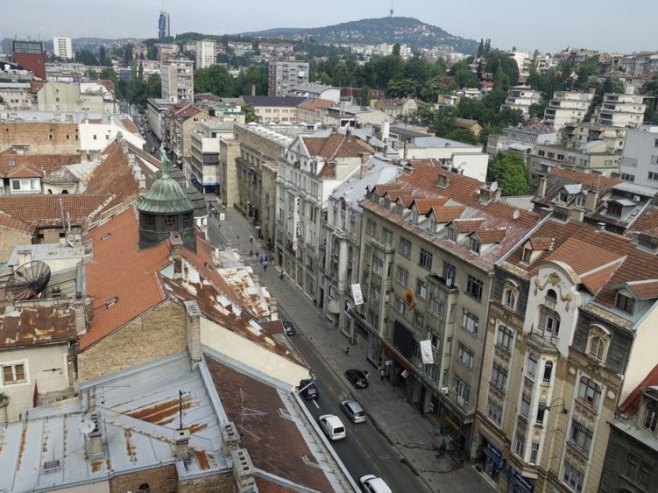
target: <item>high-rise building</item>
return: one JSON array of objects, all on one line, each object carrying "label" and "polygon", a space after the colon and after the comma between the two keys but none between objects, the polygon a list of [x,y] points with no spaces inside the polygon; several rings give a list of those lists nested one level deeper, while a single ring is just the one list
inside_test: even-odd
[{"label": "high-rise building", "polygon": [[289,90],[295,87],[309,82],[309,64],[304,62],[290,61],[278,61],[269,63],[269,73],[268,96],[283,96],[287,95]]},{"label": "high-rise building", "polygon": [[54,55],[59,58],[68,59],[73,59],[73,55],[72,44],[71,38],[67,37],[58,37],[53,37],[53,47]]},{"label": "high-rise building", "polygon": [[21,66],[23,69],[31,71],[35,77],[45,80],[46,76],[45,63],[45,54],[43,48],[43,43],[38,41],[24,41],[14,40],[12,43],[13,61]]},{"label": "high-rise building", "polygon": [[196,41],[196,69],[206,68],[216,63],[215,52],[215,42],[211,40]]},{"label": "high-rise building", "polygon": [[170,14],[162,9],[159,16],[158,25],[158,39],[162,39],[170,36]]},{"label": "high-rise building", "polygon": [[194,62],[190,60],[177,59],[161,63],[161,84],[162,98],[170,102],[181,102],[194,103],[194,82],[193,78],[194,66]]}]

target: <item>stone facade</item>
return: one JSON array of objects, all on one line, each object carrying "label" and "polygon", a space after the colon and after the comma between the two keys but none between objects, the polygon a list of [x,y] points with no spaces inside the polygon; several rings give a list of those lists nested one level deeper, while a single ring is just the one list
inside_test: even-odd
[{"label": "stone facade", "polygon": [[90,380],[172,354],[176,354],[186,350],[186,332],[185,311],[184,307],[171,301],[165,301],[118,329],[78,355],[78,377],[81,382]]},{"label": "stone facade", "polygon": [[[177,485],[178,481],[175,464],[160,467],[156,469],[152,469],[125,474],[117,475],[110,480],[110,493],[124,493],[130,491],[137,493],[143,491],[170,493],[176,493],[178,490]],[[198,491],[210,491],[208,490],[195,490]]]},{"label": "stone facade", "polygon": [[76,154],[80,148],[78,124],[72,123],[63,123],[1,122],[0,127],[0,148],[5,149],[14,146],[28,146],[27,154],[54,154],[58,155],[67,154]]}]

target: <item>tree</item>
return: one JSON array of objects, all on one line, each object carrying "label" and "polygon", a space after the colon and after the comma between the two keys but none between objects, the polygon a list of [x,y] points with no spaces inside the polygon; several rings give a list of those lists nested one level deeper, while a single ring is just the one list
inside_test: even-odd
[{"label": "tree", "polygon": [[470,131],[466,129],[461,128],[457,128],[457,129],[450,131],[446,136],[447,139],[454,140],[460,142],[474,145],[478,145],[478,140],[476,136]]},{"label": "tree", "polygon": [[110,64],[106,57],[106,52],[105,47],[101,45],[99,49],[99,64],[103,66]]},{"label": "tree", "polygon": [[88,69],[85,71],[85,75],[88,79],[93,80],[95,80],[99,78],[99,75],[97,71],[93,69]]},{"label": "tree", "polygon": [[532,117],[536,117],[543,120],[544,116],[545,110],[548,105],[548,101],[544,98],[542,98],[539,103],[534,103],[530,105],[529,110],[529,115],[532,119]]},{"label": "tree", "polygon": [[356,97],[356,101],[358,105],[363,106],[369,106],[370,102],[369,98],[370,90],[368,86],[362,86],[357,93]]},{"label": "tree", "polygon": [[115,85],[118,81],[118,78],[116,73],[112,67],[106,67],[101,70],[101,71],[98,77],[99,78],[105,80],[111,80]]},{"label": "tree", "polygon": [[99,65],[97,57],[89,50],[82,50],[76,53],[76,62],[86,65],[97,66]]},{"label": "tree", "polygon": [[129,43],[125,45],[123,52],[123,62],[126,66],[130,65],[133,60],[133,44]]},{"label": "tree", "polygon": [[242,95],[246,95],[251,94],[252,86],[254,87],[256,95],[266,95],[268,90],[268,84],[269,80],[268,69],[265,64],[261,64],[257,65],[253,65],[240,72],[234,82],[234,96],[238,97]]},{"label": "tree", "polygon": [[250,104],[244,104],[242,107],[242,111],[244,112],[245,116],[245,123],[249,123],[253,122],[258,123],[260,119],[260,117],[256,114],[254,106]]},{"label": "tree", "polygon": [[499,153],[488,167],[487,177],[487,181],[496,181],[501,189],[503,196],[509,196],[526,195],[529,190],[525,165],[522,156],[516,153]]},{"label": "tree", "polygon": [[155,73],[149,75],[146,82],[147,94],[149,98],[161,98],[161,79],[159,74]]}]

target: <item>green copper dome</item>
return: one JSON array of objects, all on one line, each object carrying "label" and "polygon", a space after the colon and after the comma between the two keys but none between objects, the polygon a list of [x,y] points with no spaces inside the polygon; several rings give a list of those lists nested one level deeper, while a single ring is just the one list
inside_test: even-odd
[{"label": "green copper dome", "polygon": [[138,202],[137,207],[140,212],[156,214],[178,214],[193,211],[194,207],[192,203],[180,185],[168,174],[168,160],[165,155],[163,149],[161,149],[162,172],[160,177],[154,181],[148,192]]}]

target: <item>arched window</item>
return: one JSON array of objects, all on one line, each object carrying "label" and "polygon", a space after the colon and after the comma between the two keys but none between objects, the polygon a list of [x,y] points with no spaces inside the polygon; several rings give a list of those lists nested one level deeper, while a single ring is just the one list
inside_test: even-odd
[{"label": "arched window", "polygon": [[605,344],[602,338],[597,335],[590,340],[590,344],[589,355],[593,358],[602,362],[605,348]]},{"label": "arched window", "polygon": [[557,302],[557,295],[554,289],[549,289],[546,294],[545,299],[546,304],[551,308],[554,308]]},{"label": "arched window", "polygon": [[550,383],[552,375],[553,366],[553,362],[551,361],[547,361],[544,366],[543,383],[549,384]]},{"label": "arched window", "polygon": [[600,401],[601,393],[601,388],[597,383],[585,376],[582,376],[580,380],[578,391],[578,397],[586,403],[593,408],[597,408]]}]

